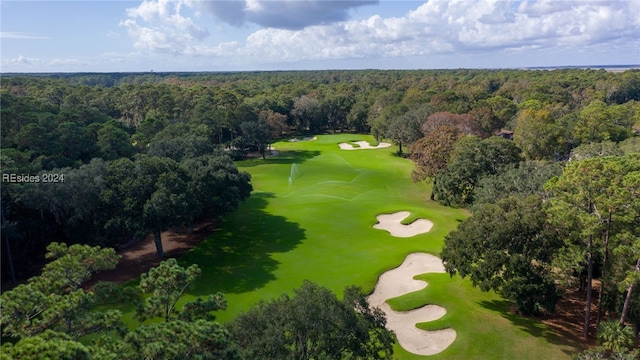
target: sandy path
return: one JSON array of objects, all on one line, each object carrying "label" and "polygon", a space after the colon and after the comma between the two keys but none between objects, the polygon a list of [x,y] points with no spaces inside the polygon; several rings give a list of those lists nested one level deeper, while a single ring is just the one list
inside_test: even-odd
[{"label": "sandy path", "polygon": [[371,149],[376,149],[390,147],[391,143],[381,142],[376,146],[375,147],[370,145],[367,141],[356,141],[358,142],[354,142],[354,143],[359,145],[359,147],[355,147],[351,144],[347,143],[340,143],[339,145],[340,149],[345,150],[350,150]]},{"label": "sandy path", "polygon": [[418,219],[409,224],[403,224],[400,222],[409,216],[410,212],[406,211],[402,211],[391,214],[382,214],[377,216],[378,223],[372,226],[375,228],[388,231],[392,236],[399,237],[410,237],[430,231],[433,226],[431,221],[424,219]]},{"label": "sandy path", "polygon": [[400,266],[384,273],[380,276],[373,293],[367,298],[372,307],[379,307],[387,316],[387,327],[395,333],[399,343],[405,350],[418,355],[432,355],[441,352],[453,343],[456,337],[455,330],[449,328],[440,330],[430,331],[418,329],[415,324],[439,319],[447,313],[445,308],[435,305],[428,305],[409,311],[400,312],[392,310],[385,300],[423,289],[427,286],[427,282],[413,279],[414,276],[425,273],[444,273],[445,271],[442,261],[438,257],[425,253],[414,253],[408,255]]}]

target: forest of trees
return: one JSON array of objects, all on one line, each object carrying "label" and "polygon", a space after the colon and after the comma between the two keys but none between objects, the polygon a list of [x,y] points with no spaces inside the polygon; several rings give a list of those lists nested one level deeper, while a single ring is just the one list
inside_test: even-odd
[{"label": "forest of trees", "polygon": [[[53,241],[114,249],[153,234],[159,256],[163,256],[161,232],[171,227],[191,228],[202,219],[223,217],[236,209],[252,190],[249,174],[238,171],[233,161],[253,154],[264,157],[270,143],[283,137],[340,132],[369,133],[398,145],[398,154],[415,161],[414,180],[432,182],[432,193],[424,196],[445,205],[470,208],[472,216],[446,237],[442,256],[450,273],[463,275],[484,290],[493,289],[514,302],[520,314],[552,313],[558,300],[570,289],[580,288],[585,296],[584,337],[594,336],[596,328],[629,329],[637,336],[640,322],[640,117],[640,71],[610,72],[603,70],[458,70],[196,73],[3,75],[0,87],[2,278],[16,283],[38,272]],[[64,335],[41,335],[57,341],[69,341]],[[591,291],[593,280],[598,280],[598,291]]]}]

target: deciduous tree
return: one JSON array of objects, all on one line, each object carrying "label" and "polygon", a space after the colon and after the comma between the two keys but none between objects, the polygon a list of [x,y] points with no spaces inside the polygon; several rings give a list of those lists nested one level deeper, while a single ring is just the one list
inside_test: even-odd
[{"label": "deciduous tree", "polygon": [[371,309],[360,290],[352,287],[346,289],[343,301],[339,299],[327,289],[306,281],[292,296],[284,295],[270,302],[262,301],[246,313],[239,315],[228,327],[243,356],[252,359],[391,359],[393,348],[393,337],[391,332],[385,328],[384,314],[378,309]]},{"label": "deciduous tree", "polygon": [[512,164],[504,168],[501,172],[491,175],[487,175],[480,178],[477,185],[474,189],[473,197],[474,201],[473,206],[477,207],[487,204],[495,203],[500,199],[511,196],[524,196],[534,195],[546,197],[546,193],[544,189],[544,185],[549,179],[562,174],[563,163],[552,163],[541,161],[527,161],[516,164]]},{"label": "deciduous tree", "polygon": [[458,128],[462,134],[482,135],[480,130],[479,125],[476,120],[470,114],[456,114],[448,112],[437,112],[428,116],[422,125],[422,131],[425,135],[432,131],[433,131],[442,126],[449,126]]},{"label": "deciduous tree", "polygon": [[121,158],[129,158],[134,154],[135,150],[130,141],[130,135],[119,127],[110,123],[107,123],[100,128],[97,132],[97,145],[99,149],[101,157],[106,160],[113,160]]},{"label": "deciduous tree", "polygon": [[107,230],[118,231],[124,233],[130,232],[139,237],[145,236],[149,233],[153,233],[158,256],[164,256],[161,236],[161,232],[172,226],[182,225],[190,219],[196,202],[195,195],[189,191],[190,178],[188,172],[175,161],[169,158],[149,157],[141,157],[133,161],[126,159],[121,159],[110,164],[104,190],[101,195],[103,201],[105,205],[107,217],[106,226]]},{"label": "deciduous tree", "polygon": [[256,121],[241,122],[240,127],[245,144],[258,150],[264,160],[266,157],[266,151],[271,139],[271,132],[266,122],[260,119]]},{"label": "deciduous tree", "polygon": [[578,119],[574,127],[574,135],[582,143],[599,142],[607,140],[621,141],[627,138],[631,133],[631,128],[633,123],[629,121],[630,116],[625,115],[625,110],[618,106],[609,106],[601,100],[594,100],[585,107],[579,112]]},{"label": "deciduous tree", "polygon": [[289,128],[287,124],[287,115],[281,114],[270,109],[268,110],[263,110],[258,114],[259,118],[266,123],[269,128],[270,134],[270,139],[278,139],[283,136],[283,134],[289,131]]},{"label": "deciduous tree", "polygon": [[577,161],[589,158],[607,156],[622,156],[624,153],[615,142],[609,141],[604,141],[602,142],[595,142],[582,144],[578,146],[571,150],[570,159]]},{"label": "deciduous tree", "polygon": [[408,147],[409,146],[422,137],[421,126],[424,120],[424,114],[419,110],[417,111],[409,111],[400,116],[396,117],[390,121],[386,130],[385,137],[390,139],[399,146],[398,154],[402,156],[403,154],[403,144]]},{"label": "deciduous tree", "polygon": [[187,220],[190,227],[196,220],[206,217],[220,218],[229,214],[237,209],[240,203],[249,197],[252,190],[251,177],[248,173],[239,171],[231,159],[225,155],[213,155],[183,160],[182,164],[190,176],[190,180],[188,185],[189,193],[193,195],[198,205],[189,208]]},{"label": "deciduous tree", "polygon": [[543,160],[547,159],[552,160],[558,158],[563,145],[561,137],[562,131],[562,127],[556,124],[551,112],[545,109],[526,108],[519,112],[517,119],[517,124],[514,133],[514,142],[522,151],[525,158],[531,160]]},{"label": "deciduous tree", "polygon": [[435,197],[438,202],[447,205],[463,205],[473,203],[473,192],[479,178],[485,175],[496,174],[509,164],[515,164],[521,161],[520,150],[511,141],[495,136],[482,140],[478,137],[472,135],[464,137],[457,141],[451,152],[446,169],[437,173],[434,188]]},{"label": "deciduous tree", "polygon": [[433,178],[433,183],[431,195],[431,200],[434,200],[435,196],[433,189],[436,184],[436,174],[446,168],[452,150],[455,144],[462,135],[459,129],[454,127],[444,126],[432,131],[411,145],[410,151],[411,157],[415,164],[415,168],[411,171],[413,181],[421,181],[427,178]]},{"label": "deciduous tree", "polygon": [[209,135],[211,129],[206,125],[200,125],[191,127],[185,124],[177,123],[166,127],[152,138],[147,149],[147,154],[151,156],[164,157],[168,157],[176,161],[181,161],[182,159],[207,155],[214,153],[216,147],[212,142]]},{"label": "deciduous tree", "polygon": [[56,138],[60,145],[62,150],[62,155],[72,161],[79,160],[86,162],[90,160],[94,152],[93,147],[94,149],[95,144],[93,144],[87,132],[84,128],[73,122],[64,122],[59,124],[56,130]]},{"label": "deciduous tree", "polygon": [[536,314],[542,311],[553,311],[559,296],[551,276],[551,258],[554,252],[561,244],[557,236],[547,224],[544,207],[539,196],[511,197],[499,200],[496,204],[486,204],[474,212],[473,216],[467,219],[455,230],[445,237],[445,244],[441,255],[446,269],[451,275],[459,274],[463,277],[469,277],[474,285],[480,287],[483,291],[494,290],[516,303],[518,311],[527,315]]}]

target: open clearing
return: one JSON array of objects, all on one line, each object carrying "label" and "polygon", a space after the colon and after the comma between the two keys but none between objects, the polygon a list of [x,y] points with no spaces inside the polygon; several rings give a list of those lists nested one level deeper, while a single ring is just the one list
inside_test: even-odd
[{"label": "open clearing", "polygon": [[[197,297],[220,291],[226,294],[228,309],[218,313],[217,318],[224,323],[263,299],[272,299],[299,287],[305,279],[329,288],[341,296],[345,286],[356,285],[371,294],[380,275],[399,266],[409,254],[419,252],[438,255],[442,247],[444,236],[468,215],[462,210],[444,207],[429,201],[429,184],[413,183],[410,176],[412,165],[410,161],[396,156],[394,147],[365,151],[342,151],[337,144],[359,141],[373,142],[372,136],[346,135],[318,136],[316,141],[284,142],[273,144],[280,154],[265,160],[253,159],[237,163],[240,169],[251,173],[254,193],[235,213],[224,219],[217,231],[179,259],[183,265],[197,263],[202,270],[202,275],[181,301],[192,301]],[[407,311],[434,304],[447,310],[444,316],[434,321],[419,323],[418,327],[426,330],[455,329],[456,340],[441,353],[427,357],[410,353],[397,344],[395,351],[396,359],[570,359],[569,351],[576,350],[563,342],[559,335],[542,324],[509,314],[509,303],[492,293],[483,293],[472,287],[468,281],[442,273],[429,273],[415,277],[429,285],[386,301],[394,311]],[[389,214],[407,210],[411,215],[403,221],[407,225],[418,219],[429,219],[434,225],[430,232],[400,239],[373,227],[379,214]]]}]

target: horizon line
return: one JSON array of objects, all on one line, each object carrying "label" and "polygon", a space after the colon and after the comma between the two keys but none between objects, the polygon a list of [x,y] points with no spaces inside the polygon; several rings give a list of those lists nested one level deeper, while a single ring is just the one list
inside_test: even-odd
[{"label": "horizon line", "polygon": [[425,68],[403,69],[399,68],[395,69],[370,68],[352,69],[329,68],[323,69],[302,69],[250,70],[178,70],[156,71],[152,70],[146,71],[43,71],[21,72],[4,72],[0,71],[0,76],[25,75],[45,75],[66,74],[70,75],[83,74],[190,74],[225,73],[278,72],[312,72],[316,71],[320,72],[325,71],[417,71],[468,70],[543,70],[566,69],[593,69],[597,70],[622,69],[628,70],[635,69],[640,69],[640,63],[638,64],[611,64],[589,65],[560,65],[538,66],[530,66],[483,68],[462,67],[456,68]]}]

